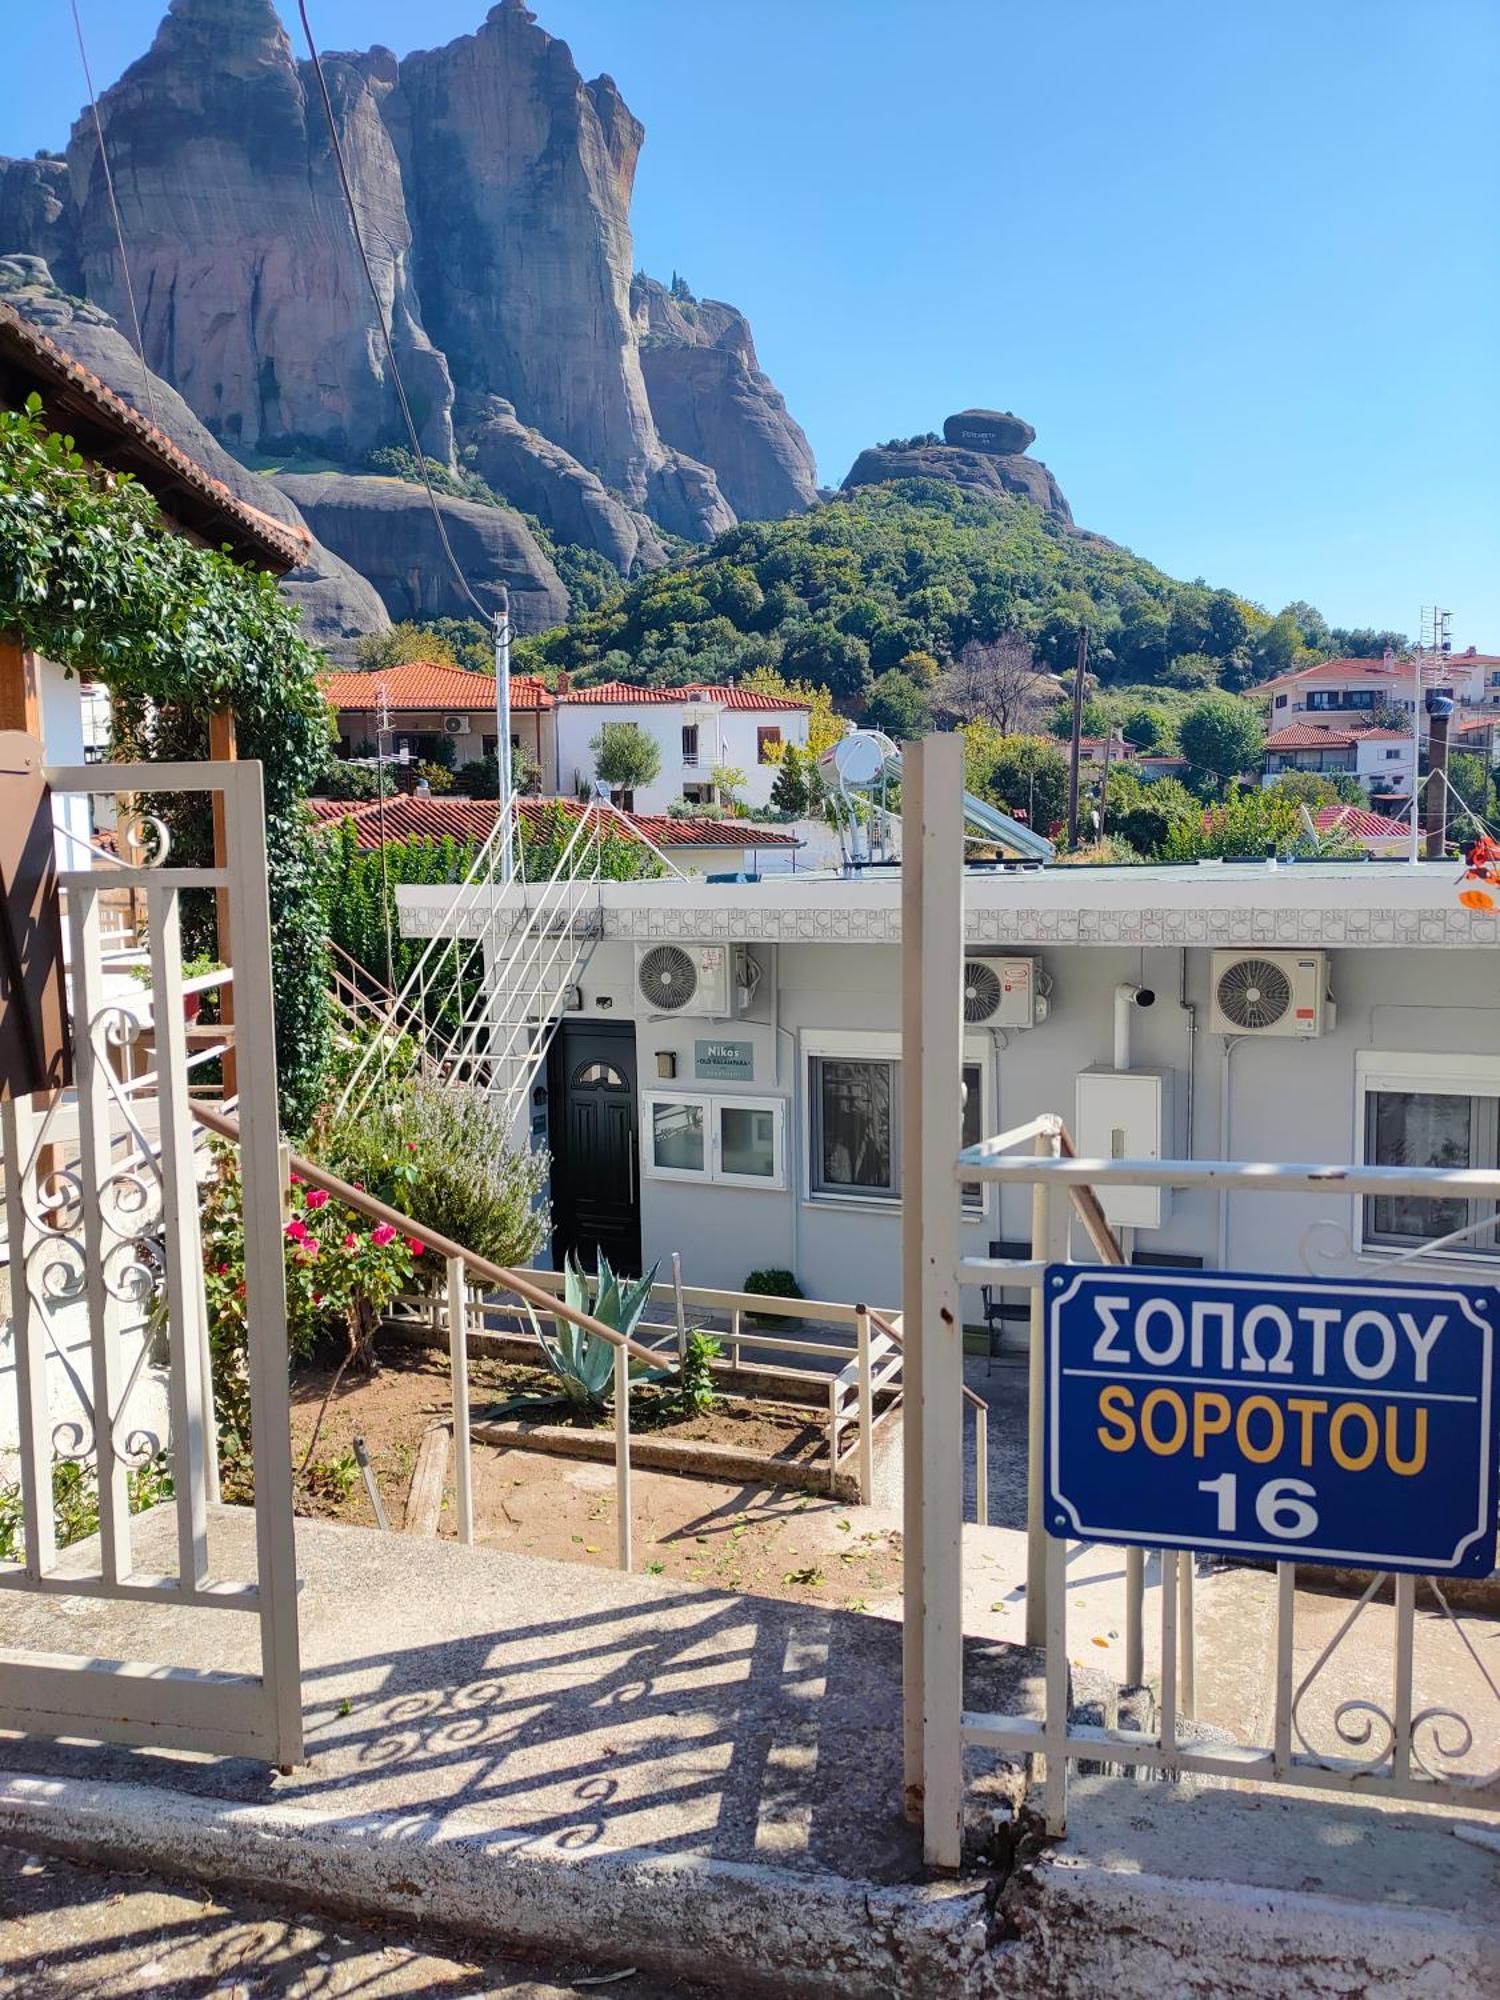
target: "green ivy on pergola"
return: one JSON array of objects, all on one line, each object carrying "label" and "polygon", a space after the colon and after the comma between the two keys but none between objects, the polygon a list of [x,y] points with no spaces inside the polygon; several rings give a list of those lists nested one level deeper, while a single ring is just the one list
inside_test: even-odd
[{"label": "green ivy on pergola", "polygon": [[[317,679],[322,657],[302,638],[296,613],[279,597],[273,578],[169,530],[152,495],[128,475],[100,471],[74,450],[71,439],[47,429],[39,396],[31,396],[24,411],[0,411],[0,629],[15,628],[29,648],[73,672],[88,671],[111,689],[118,746],[145,759],[206,758],[209,714],[232,710],[240,755],[260,761],[263,771],[282,1126],[292,1133],[304,1130],[318,1109],[328,1047],[323,863],[303,801],[325,765],[332,725]],[[171,801],[166,810],[178,850],[206,859],[207,819],[203,805]]]}]

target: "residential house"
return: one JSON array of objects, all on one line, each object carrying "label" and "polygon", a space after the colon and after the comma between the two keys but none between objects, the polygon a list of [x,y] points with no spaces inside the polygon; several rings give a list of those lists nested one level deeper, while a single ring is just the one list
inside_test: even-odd
[{"label": "residential house", "polygon": [[[496,754],[498,738],[495,677],[439,663],[410,663],[373,671],[335,673],[325,682],[325,693],[335,713],[339,752],[345,758],[375,756],[383,718],[388,718],[380,750],[399,762],[434,760],[440,742],[449,745],[458,764]],[[511,678],[511,736],[513,753],[531,761],[542,774],[543,789],[551,789],[555,768],[554,697],[538,678],[519,674]]]},{"label": "residential house", "polygon": [[633,723],[657,744],[662,762],[656,779],[616,802],[646,813],[660,813],[678,799],[702,806],[725,805],[724,786],[714,776],[716,770],[737,771],[743,780],[732,787],[736,799],[754,808],[768,804],[781,746],[792,743],[805,750],[808,741],[809,705],[796,699],[763,694],[738,685],[694,685],[678,688],[648,687],[618,681],[572,688],[563,676],[557,692],[557,791],[580,795],[592,788],[595,772],[592,742],[606,722]]},{"label": "residential house", "polygon": [[1299,771],[1357,776],[1371,795],[1409,794],[1412,775],[1412,740],[1409,731],[1377,727],[1338,726],[1333,723],[1297,721],[1274,731],[1266,740],[1263,782],[1268,784],[1284,772]]},{"label": "residential house", "polygon": [[[707,875],[758,873],[768,859],[783,866],[802,844],[794,833],[749,821],[621,813],[621,825],[667,855],[679,870]],[[308,803],[318,821],[332,826],[352,821],[359,850],[374,851],[384,842],[447,838],[478,847],[494,832],[498,803],[449,794],[426,797],[401,794],[387,799],[349,802],[314,797]],[[548,811],[580,814],[584,807],[576,800],[527,798],[519,801],[523,840]]]},{"label": "residential house", "polygon": [[1405,858],[1409,844],[1409,831],[1406,825],[1381,813],[1350,804],[1338,804],[1319,809],[1312,815],[1318,835],[1326,837],[1336,835],[1344,840],[1355,842],[1366,855],[1398,859]]},{"label": "residential house", "polygon": [[1126,766],[1134,768],[1139,754],[1138,747],[1126,739],[1121,732],[1116,731],[1107,738],[1103,736],[1080,736],[1079,759],[1080,771],[1088,778],[1102,775],[1107,761],[1109,767]]},{"label": "residential house", "polygon": [[[973,967],[962,1052],[967,1140],[1060,1110],[1084,1153],[1124,1149],[1134,1157],[1496,1164],[1500,1028],[1493,977],[1500,918],[1458,907],[1452,867],[1360,858],[1305,866],[1261,863],[968,872],[964,885],[965,951]],[[563,1016],[526,1130],[552,1154],[559,1253],[571,1243],[566,1190],[588,1176],[591,1221],[630,1269],[682,1250],[688,1283],[738,1287],[753,1268],[789,1268],[810,1297],[860,1296],[882,1305],[900,1299],[902,1183],[914,1170],[901,1138],[901,886],[894,869],[853,881],[830,874],[769,876],[752,886],[674,880],[600,883],[578,984],[580,1004]],[[1318,1211],[1295,1196],[1221,1200],[1205,1188],[1171,1193],[1132,1214],[1137,1252],[1224,1269],[1294,1271],[1328,1246],[1308,1224],[1336,1223],[1350,1270],[1377,1277],[1393,1257],[1476,1220],[1486,1225],[1468,1247],[1436,1255],[1433,1272],[1493,1275],[1497,1254],[1493,1206],[1356,1199],[1333,1188]],[[964,1195],[963,1254],[1030,1239],[1030,1190],[971,1187]],[[1285,1017],[1235,1027],[1233,964],[1249,958],[1285,974]],[[581,1113],[603,1060],[622,1107],[617,1154],[576,1160],[573,1133],[598,1131]],[[454,891],[403,885],[397,892],[403,933],[432,936]],[[1157,1004],[1135,1016],[1124,1084],[1111,1065],[1120,982],[1154,988]],[[687,998],[668,1007],[643,987],[649,954],[675,950],[687,959]],[[1361,844],[1381,838],[1367,813],[1349,825]],[[981,1320],[978,1291],[968,1291],[963,1318]]]}]

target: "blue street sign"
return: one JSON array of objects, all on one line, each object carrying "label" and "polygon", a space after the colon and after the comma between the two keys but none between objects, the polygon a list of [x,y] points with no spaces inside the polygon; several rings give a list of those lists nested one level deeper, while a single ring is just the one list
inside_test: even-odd
[{"label": "blue street sign", "polygon": [[1058,1265],[1046,1271],[1045,1527],[1056,1536],[1387,1570],[1487,1576],[1496,1565],[1497,1353],[1500,1289],[1489,1286],[1385,1283]]}]

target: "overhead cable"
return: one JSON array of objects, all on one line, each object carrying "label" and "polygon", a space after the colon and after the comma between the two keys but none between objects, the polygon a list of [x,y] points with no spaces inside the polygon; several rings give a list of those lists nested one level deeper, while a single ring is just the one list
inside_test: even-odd
[{"label": "overhead cable", "polygon": [[306,0],[298,0],[299,13],[326,118],[333,152],[355,242],[371,296],[397,398],[443,552],[456,583],[481,620],[492,625],[496,615],[479,601],[455,557],[427,470],[426,461],[400,372],[389,325],[367,252],[323,66],[310,23]]},{"label": "overhead cable", "polygon": [[152,425],[159,428],[152,385],[152,376],[145,357],[142,330],[125,244],[122,223],[106,146],[77,0],[69,1],[89,99],[99,158],[110,208],[137,356],[140,360],[147,413]]}]

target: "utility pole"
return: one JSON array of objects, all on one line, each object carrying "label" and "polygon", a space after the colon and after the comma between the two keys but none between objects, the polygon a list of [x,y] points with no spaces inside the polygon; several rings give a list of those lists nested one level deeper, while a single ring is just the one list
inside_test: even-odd
[{"label": "utility pole", "polygon": [[500,606],[495,616],[498,811],[501,847],[501,877],[506,884],[512,880],[514,869],[514,836],[512,805],[513,778],[511,732],[510,651],[510,609],[508,589],[502,584],[500,588]]},{"label": "utility pole", "polygon": [[1110,767],[1113,730],[1114,724],[1107,721],[1106,726],[1103,765],[1103,772],[1099,797],[1098,836],[1101,842],[1104,838],[1107,816],[1107,790]]},{"label": "utility pole", "polygon": [[1068,796],[1067,843],[1070,849],[1077,846],[1079,803],[1079,773],[1085,680],[1088,652],[1088,629],[1084,627],[1079,630],[1072,699],[1070,762]]}]

